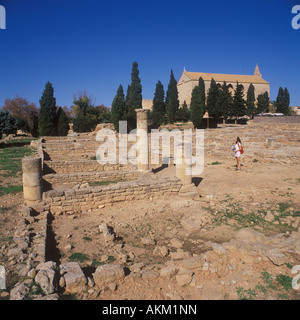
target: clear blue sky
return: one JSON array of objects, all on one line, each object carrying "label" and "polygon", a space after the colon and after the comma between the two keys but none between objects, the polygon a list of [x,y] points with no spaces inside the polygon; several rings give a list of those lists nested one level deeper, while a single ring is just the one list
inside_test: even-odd
[{"label": "clear blue sky", "polygon": [[0,30],[0,107],[4,104],[5,98],[13,98],[16,94],[38,104],[47,80],[53,84],[58,106],[72,106],[73,94],[85,90],[95,98],[96,104],[110,106],[120,83],[126,92],[130,79],[132,62],[138,61],[143,90],[143,98],[152,100],[157,81],[161,80],[166,90],[172,68],[178,81],[184,67],[189,71],[218,73],[253,74],[257,62],[263,76],[271,85],[271,100],[276,98],[279,86],[287,87],[291,96],[291,105],[300,105],[300,88],[299,84],[300,70],[300,30],[294,30],[291,25],[292,15],[291,8],[300,1],[277,0],[253,0],[249,1],[237,0],[226,1],[162,0],[105,0],[53,0],[49,1],[39,0],[0,0],[0,4],[5,6],[7,15],[7,30]]}]

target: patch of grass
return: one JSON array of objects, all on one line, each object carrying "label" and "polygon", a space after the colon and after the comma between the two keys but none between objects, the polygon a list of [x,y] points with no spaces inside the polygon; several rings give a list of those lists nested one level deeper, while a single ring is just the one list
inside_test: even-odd
[{"label": "patch of grass", "polygon": [[94,267],[100,266],[106,264],[105,262],[99,262],[98,260],[94,259],[93,258],[91,266]]},{"label": "patch of grass", "polygon": [[13,241],[13,236],[9,236],[11,237],[0,238],[0,242],[3,242],[8,244],[9,246]]},{"label": "patch of grass", "polygon": [[221,162],[217,161],[213,162],[209,165],[218,165],[223,164]]},{"label": "patch of grass", "polygon": [[[233,202],[231,198],[227,198],[230,200],[230,203],[225,200],[227,199],[222,200],[221,203],[228,203],[227,207],[223,209],[216,210],[209,207],[201,207],[205,210],[212,215],[213,221],[216,225],[227,225],[229,224],[238,228],[250,227],[253,228],[259,227],[260,231],[262,227],[266,232],[272,231],[281,232],[291,232],[297,230],[293,226],[287,223],[282,223],[281,220],[289,216],[294,217],[300,216],[300,211],[293,212],[285,211],[294,204],[290,201],[284,203],[280,203],[278,209],[271,211],[275,216],[275,221],[266,221],[265,218],[268,211],[259,209],[255,211],[250,212],[241,207],[240,207],[239,203]],[[234,224],[232,220],[237,221]]]},{"label": "patch of grass", "polygon": [[82,238],[83,240],[88,241],[92,241],[92,238],[86,236]]},{"label": "patch of grass", "polygon": [[253,298],[255,298],[257,294],[255,288],[254,290],[250,289],[246,290],[244,288],[240,287],[237,288],[237,293],[240,300],[253,300]]},{"label": "patch of grass", "polygon": [[257,297],[260,292],[265,296],[277,294],[277,299],[291,299],[290,294],[292,291],[292,278],[286,275],[281,274],[277,276],[272,276],[268,271],[262,271],[260,277],[263,283],[256,285],[254,289],[249,289],[245,290],[245,289],[241,287],[237,287],[236,289],[239,299],[244,300],[252,300]]},{"label": "patch of grass", "polygon": [[293,215],[293,217],[300,217],[300,211],[295,211]]},{"label": "patch of grass", "polygon": [[1,149],[0,152],[0,165],[2,173],[1,174],[2,177],[14,177],[21,174],[22,168],[22,158],[33,154],[36,151],[32,148],[28,147],[12,147],[10,148]]},{"label": "patch of grass", "polygon": [[26,298],[30,300],[36,295],[40,295],[44,296],[45,294],[45,293],[42,289],[39,284],[34,281],[30,286],[30,291],[27,296]]},{"label": "patch of grass", "polygon": [[286,275],[282,274],[278,276],[277,276],[275,280],[277,283],[287,291],[289,291],[293,289],[292,286],[292,278]]},{"label": "patch of grass", "polygon": [[284,212],[285,214],[286,210],[292,206],[292,203],[290,202],[286,202],[282,203],[279,203],[279,213],[283,214]]},{"label": "patch of grass", "polygon": [[[0,214],[3,214],[8,212],[12,210],[13,210],[14,207],[0,207]],[[1,190],[1,186],[0,188]]]},{"label": "patch of grass", "polygon": [[[236,221],[240,227],[253,227],[258,225],[262,225],[266,223],[264,219],[264,214],[258,213],[257,212],[245,213],[242,208],[239,207],[232,204],[230,209],[225,209],[218,211],[214,218],[217,225],[228,224],[228,220],[231,219],[237,220]],[[214,210],[208,210],[212,212]]]},{"label": "patch of grass", "polygon": [[69,256],[69,261],[78,262],[83,262],[89,260],[89,258],[86,254],[80,253],[76,252],[78,253],[74,253]]},{"label": "patch of grass", "polygon": [[107,261],[109,262],[107,263],[113,263],[115,260],[114,256],[109,256]]},{"label": "patch of grass", "polygon": [[120,181],[90,181],[89,184],[89,186],[93,187],[98,186],[104,186],[115,183],[117,183]]},{"label": "patch of grass", "polygon": [[20,192],[24,191],[23,190],[23,186],[21,185],[13,185],[7,184],[9,185],[5,186],[0,185],[0,196],[3,196],[5,194],[12,194]]},{"label": "patch of grass", "polygon": [[277,287],[275,285],[273,281],[273,278],[271,274],[266,271],[265,271],[261,273],[261,278],[267,286],[267,289],[271,289],[276,290]]}]

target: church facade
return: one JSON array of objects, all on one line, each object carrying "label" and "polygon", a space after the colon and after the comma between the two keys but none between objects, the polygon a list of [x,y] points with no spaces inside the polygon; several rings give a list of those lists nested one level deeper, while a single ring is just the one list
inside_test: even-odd
[{"label": "church facade", "polygon": [[267,91],[270,97],[270,85],[267,81],[263,79],[258,66],[256,66],[255,70],[254,75],[244,75],[222,74],[207,73],[189,72],[184,69],[184,70],[177,84],[180,106],[181,107],[185,100],[189,108],[191,101],[191,95],[194,87],[198,85],[198,82],[201,76],[203,79],[205,84],[206,96],[210,87],[212,78],[217,82],[215,83],[222,85],[225,81],[227,85],[231,85],[232,92],[235,90],[237,83],[242,84],[244,88],[244,97],[246,100],[248,89],[251,83],[252,83],[255,88],[255,97],[266,92]]}]

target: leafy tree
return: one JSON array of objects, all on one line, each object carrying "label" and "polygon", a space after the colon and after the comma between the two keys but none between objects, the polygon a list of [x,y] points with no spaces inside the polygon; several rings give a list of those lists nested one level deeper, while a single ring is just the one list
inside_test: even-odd
[{"label": "leafy tree", "polygon": [[127,119],[126,118],[126,113],[125,100],[124,91],[122,85],[120,85],[117,91],[117,93],[112,103],[110,118],[112,122],[114,125],[115,129],[119,132],[119,121]]},{"label": "leafy tree", "polygon": [[188,122],[189,121],[191,117],[190,112],[186,103],[186,101],[185,100],[181,108],[178,109],[176,117],[176,121]]},{"label": "leafy tree", "polygon": [[34,103],[30,103],[24,98],[17,96],[13,99],[6,99],[4,105],[2,109],[8,111],[12,117],[16,119],[18,128],[19,129],[25,132],[31,133],[34,137],[38,136],[38,110]]},{"label": "leafy tree", "polygon": [[175,122],[176,113],[179,108],[179,102],[178,95],[177,82],[175,78],[172,70],[171,69],[170,79],[168,87],[166,94],[166,108],[168,120],[169,123],[172,124]]},{"label": "leafy tree", "polygon": [[157,82],[153,100],[153,107],[152,111],[149,116],[152,120],[152,122],[155,127],[159,127],[165,120],[166,110],[165,98],[165,94],[163,84],[159,81]]},{"label": "leafy tree", "polygon": [[58,135],[61,136],[67,136],[69,129],[69,122],[66,114],[64,110],[63,110],[60,106],[57,112],[58,126],[57,124]]},{"label": "leafy tree", "polygon": [[269,95],[267,91],[265,93],[258,95],[257,102],[257,113],[269,112],[269,110],[270,100]]},{"label": "leafy tree", "polygon": [[231,85],[227,85],[225,81],[224,82],[223,84],[219,89],[216,105],[216,109],[219,110],[218,113],[221,117],[222,116],[225,121],[230,116],[232,112],[232,108],[233,98],[231,93],[229,89]]},{"label": "leafy tree", "polygon": [[280,87],[278,93],[275,106],[276,106],[276,112],[279,113],[283,113],[284,115],[288,115],[290,112],[289,103],[290,105],[290,96],[288,91],[287,88],[283,89],[284,88]]},{"label": "leafy tree", "polygon": [[200,87],[196,86],[193,90],[192,93],[190,109],[190,114],[191,120],[197,129],[200,125],[205,112],[205,99],[203,102],[203,95]]},{"label": "leafy tree", "polygon": [[16,133],[17,129],[17,123],[16,119],[11,116],[7,110],[0,110],[0,138],[2,138],[2,134],[6,134],[6,135],[14,133]]},{"label": "leafy tree", "polygon": [[248,89],[247,94],[246,106],[247,112],[246,112],[249,117],[253,118],[253,116],[256,112],[255,101],[255,88],[252,83],[251,83]]},{"label": "leafy tree", "polygon": [[222,113],[220,109],[219,108],[218,103],[219,91],[219,87],[215,81],[216,80],[212,79],[210,88],[208,92],[207,101],[207,109],[209,116],[214,118],[218,118],[222,116]]},{"label": "leafy tree", "polygon": [[92,105],[92,97],[88,97],[85,91],[83,94],[79,94],[78,98],[77,99],[75,95],[74,97],[74,102],[75,106],[73,110],[74,116],[75,114],[75,118],[73,121],[73,127],[74,131],[79,133],[82,132],[89,132],[95,129],[96,126],[98,122],[99,112],[97,108]]},{"label": "leafy tree", "polygon": [[243,94],[244,89],[243,85],[238,83],[235,90],[235,93],[233,99],[232,109],[232,113],[231,115],[237,118],[239,117],[243,117],[246,113],[246,107],[245,105],[246,103],[244,99],[244,92]]},{"label": "leafy tree", "polygon": [[38,120],[38,125],[39,135],[42,136],[52,136],[56,134],[57,130],[57,128],[55,128],[56,106],[56,100],[54,97],[54,90],[52,84],[49,82],[46,83],[45,89],[42,96],[40,100],[40,108]]},{"label": "leafy tree", "polygon": [[95,124],[93,122],[91,118],[84,116],[81,114],[74,119],[73,124],[73,128],[75,132],[79,133],[86,132],[90,132],[95,128]]},{"label": "leafy tree", "polygon": [[107,107],[102,104],[100,105],[95,107],[98,111],[98,122],[103,123],[105,123],[109,121],[110,117],[110,112],[111,112],[110,108]]},{"label": "leafy tree", "polygon": [[131,130],[135,128],[136,128],[136,114],[135,110],[137,109],[141,109],[142,107],[142,89],[141,80],[139,77],[138,63],[134,62],[132,65],[131,82],[130,87],[129,85],[126,100],[127,119],[128,123],[128,129]]}]

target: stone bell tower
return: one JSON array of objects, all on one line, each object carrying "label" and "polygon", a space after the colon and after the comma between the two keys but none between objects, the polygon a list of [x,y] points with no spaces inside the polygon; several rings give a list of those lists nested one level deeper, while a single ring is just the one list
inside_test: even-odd
[{"label": "stone bell tower", "polygon": [[262,78],[262,74],[261,74],[258,66],[257,64],[255,70],[254,75],[259,77]]}]

